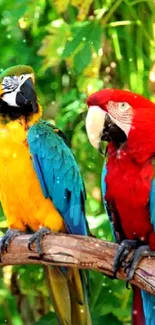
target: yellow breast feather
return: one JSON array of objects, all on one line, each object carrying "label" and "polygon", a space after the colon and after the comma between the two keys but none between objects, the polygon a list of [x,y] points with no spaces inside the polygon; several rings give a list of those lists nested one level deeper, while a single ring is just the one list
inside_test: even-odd
[{"label": "yellow breast feather", "polygon": [[15,121],[11,121],[6,124],[0,124],[0,197],[2,204],[8,223],[8,227],[14,229],[16,228],[22,231],[26,230],[26,225],[36,231],[43,226],[47,227],[54,231],[64,231],[65,228],[63,220],[61,216],[54,206],[51,200],[44,198],[38,178],[34,170],[27,142],[27,130],[24,124],[20,119]]}]

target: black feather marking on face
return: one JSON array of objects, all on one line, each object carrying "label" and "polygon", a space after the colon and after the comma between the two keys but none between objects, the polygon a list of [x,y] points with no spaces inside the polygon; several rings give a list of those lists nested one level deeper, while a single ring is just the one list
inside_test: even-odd
[{"label": "black feather marking on face", "polygon": [[10,93],[18,88],[19,84],[18,78],[15,76],[8,76],[10,77],[5,77],[3,80],[2,84],[3,86],[4,94]]},{"label": "black feather marking on face", "polygon": [[118,149],[122,144],[122,143],[126,142],[127,138],[125,132],[112,121],[108,114],[106,114],[105,123],[102,134],[101,140],[104,141],[111,142],[111,140]]},{"label": "black feather marking on face", "polygon": [[33,110],[33,108],[31,104],[16,107],[14,106],[10,106],[0,98],[0,116],[4,119],[10,118],[8,119],[13,120],[15,120],[21,117],[25,117],[27,119],[34,113]]}]

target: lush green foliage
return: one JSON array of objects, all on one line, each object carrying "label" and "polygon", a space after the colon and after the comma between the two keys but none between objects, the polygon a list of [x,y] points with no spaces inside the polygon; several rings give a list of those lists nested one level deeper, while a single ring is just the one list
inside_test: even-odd
[{"label": "lush green foliage", "polygon": [[[111,233],[107,218],[103,211],[100,189],[100,177],[103,159],[90,145],[87,138],[84,125],[86,110],[85,100],[87,95],[103,87],[118,87],[127,88],[150,97],[149,85],[154,89],[154,75],[152,70],[150,75],[151,79],[149,83],[149,75],[154,57],[155,49],[154,32],[153,28],[155,7],[152,0],[39,0],[35,1],[19,0],[0,0],[0,53],[1,71],[9,66],[19,64],[28,64],[34,67],[36,74],[37,89],[41,104],[43,105],[45,118],[55,120],[57,124],[67,135],[81,169],[85,181],[88,194],[87,207],[88,220],[93,233],[101,238],[111,240]],[[55,316],[45,284],[42,267],[20,266],[16,267],[6,267],[1,270],[0,301],[0,324],[19,325],[34,325],[56,324]],[[91,296],[90,303],[93,321],[93,325],[97,325],[110,323],[111,325],[130,324],[131,291],[125,290],[125,285],[117,280],[113,281],[99,274],[91,273]],[[6,227],[6,222],[2,211],[0,226],[3,231]]]}]

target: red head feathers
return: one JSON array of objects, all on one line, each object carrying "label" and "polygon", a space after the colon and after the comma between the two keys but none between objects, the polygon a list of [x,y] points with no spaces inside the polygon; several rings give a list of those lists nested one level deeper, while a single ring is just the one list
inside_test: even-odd
[{"label": "red head feathers", "polygon": [[86,120],[86,127],[89,139],[93,146],[99,149],[101,140],[105,140],[114,144],[117,148],[124,143],[130,148],[130,152],[135,156],[143,153],[144,158],[149,155],[155,152],[155,104],[142,96],[126,90],[112,89],[105,89],[92,94],[87,101],[89,108]]}]

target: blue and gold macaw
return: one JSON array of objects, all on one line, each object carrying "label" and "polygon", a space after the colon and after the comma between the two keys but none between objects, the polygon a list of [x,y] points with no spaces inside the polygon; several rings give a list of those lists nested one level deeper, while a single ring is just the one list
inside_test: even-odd
[{"label": "blue and gold macaw", "polygon": [[[61,232],[74,234],[87,235],[88,231],[85,214],[85,190],[78,166],[72,153],[62,132],[49,123],[41,120],[42,110],[39,104],[34,87],[34,73],[32,68],[28,66],[16,66],[8,69],[0,75],[0,198],[8,224],[8,230],[1,240],[1,245],[0,250],[6,249],[9,243],[14,237],[30,228],[34,233],[30,239],[29,246],[35,241],[37,245],[38,252],[40,253],[40,238],[51,231],[56,232]],[[72,268],[64,269],[56,267],[50,267],[50,283],[53,301],[59,324],[64,325],[90,325],[91,321],[88,304],[87,289],[87,279],[85,272]]]}]

